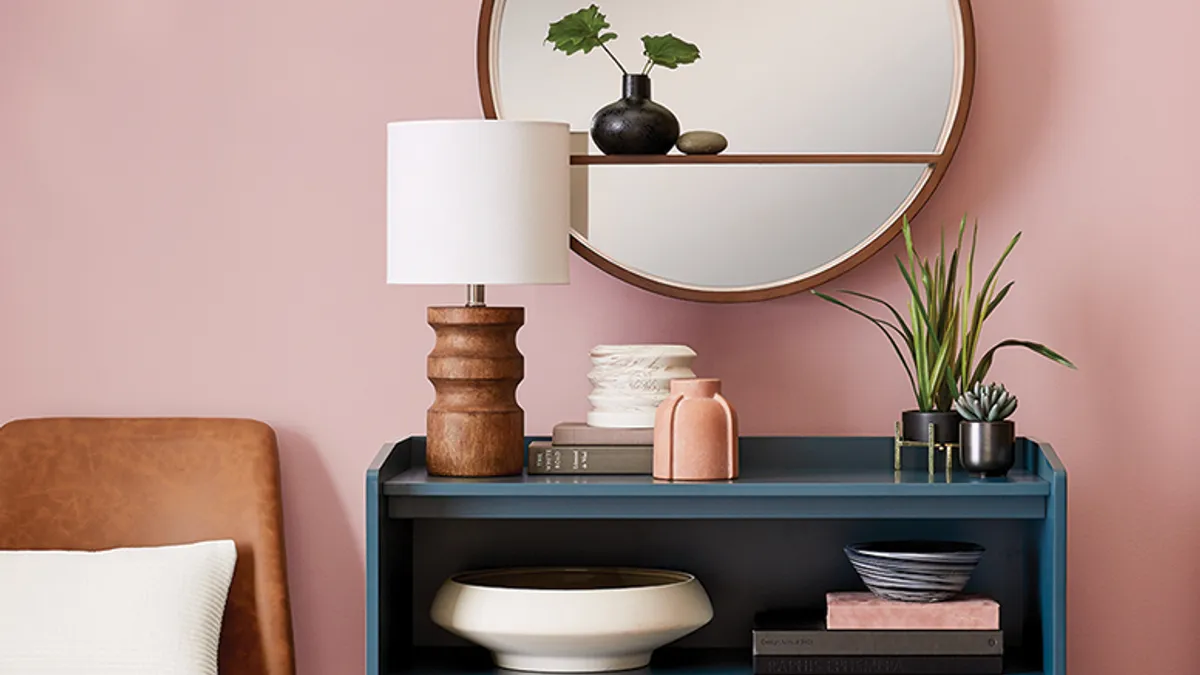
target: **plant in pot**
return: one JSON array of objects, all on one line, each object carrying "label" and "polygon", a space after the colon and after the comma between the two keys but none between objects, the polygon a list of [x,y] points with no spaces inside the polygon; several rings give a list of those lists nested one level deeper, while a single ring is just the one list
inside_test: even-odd
[{"label": "plant in pot", "polygon": [[960,424],[960,452],[962,465],[968,472],[986,477],[1002,477],[1013,467],[1015,460],[1015,424],[1007,419],[1018,407],[1018,399],[1006,390],[1002,384],[984,384],[980,382],[957,398],[954,407],[964,420]]},{"label": "plant in pot", "polygon": [[597,48],[602,49],[623,73],[622,98],[602,108],[592,118],[591,137],[601,151],[609,155],[650,154],[667,154],[679,139],[680,127],[678,120],[670,110],[652,100],[649,74],[656,65],[672,70],[700,59],[699,48],[669,33],[664,35],[646,35],[641,38],[646,61],[639,73],[630,73],[605,44],[619,37],[616,33],[609,31],[610,25],[598,6],[593,4],[550,24],[546,40],[555,50],[564,52],[567,56],[580,52],[587,54]]},{"label": "plant in pot", "polygon": [[878,305],[887,310],[888,315],[880,318],[828,294],[812,291],[815,295],[867,319],[883,332],[906,371],[918,407],[902,412],[902,433],[905,440],[923,443],[929,442],[929,424],[933,425],[934,443],[949,444],[958,442],[961,416],[954,408],[954,400],[986,378],[997,352],[1006,347],[1021,347],[1074,370],[1074,364],[1043,344],[1021,339],[1002,340],[980,354],[978,348],[984,324],[1006,297],[1015,281],[998,287],[997,274],[1021,237],[1020,233],[1014,236],[979,288],[975,289],[974,266],[979,224],[974,227],[961,288],[959,279],[966,222],[965,216],[960,224],[956,242],[948,257],[944,229],[939,252],[932,262],[919,254],[914,245],[908,220],[904,219],[902,229],[907,260],[895,258],[909,293],[907,319],[885,300],[859,292],[842,290],[838,293]]}]

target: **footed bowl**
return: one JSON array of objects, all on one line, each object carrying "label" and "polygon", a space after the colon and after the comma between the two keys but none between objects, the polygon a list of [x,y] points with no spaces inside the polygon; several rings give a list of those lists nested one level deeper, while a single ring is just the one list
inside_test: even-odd
[{"label": "footed bowl", "polygon": [[622,568],[523,568],[460,573],[447,580],[437,592],[431,610],[432,621],[445,629],[490,650],[498,668],[538,672],[595,672],[633,669],[647,666],[653,651],[706,625],[714,615],[710,601],[699,580],[687,573],[663,570]]}]

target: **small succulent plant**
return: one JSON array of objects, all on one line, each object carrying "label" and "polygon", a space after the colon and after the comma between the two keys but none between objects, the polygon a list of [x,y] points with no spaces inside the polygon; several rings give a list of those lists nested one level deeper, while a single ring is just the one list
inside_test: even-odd
[{"label": "small succulent plant", "polygon": [[965,420],[972,421],[998,422],[1004,420],[1014,412],[1018,405],[1018,399],[1005,389],[1004,385],[995,383],[986,384],[976,383],[973,388],[965,392],[955,400],[954,407]]}]

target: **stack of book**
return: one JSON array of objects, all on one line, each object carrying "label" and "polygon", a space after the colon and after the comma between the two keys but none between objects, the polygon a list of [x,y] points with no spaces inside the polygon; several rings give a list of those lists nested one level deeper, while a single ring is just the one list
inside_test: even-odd
[{"label": "stack of book", "polygon": [[598,475],[651,475],[653,466],[653,428],[610,428],[594,427],[581,423],[562,423],[555,426],[551,441],[535,441],[530,444],[527,470],[529,474]]},{"label": "stack of book", "polygon": [[772,611],[756,615],[753,632],[753,662],[755,675],[871,675],[884,672],[899,675],[997,675],[1003,672],[1003,636],[999,622],[999,605],[993,600],[976,596],[935,603],[909,603],[884,600],[867,593],[829,593],[825,614],[819,612]]}]

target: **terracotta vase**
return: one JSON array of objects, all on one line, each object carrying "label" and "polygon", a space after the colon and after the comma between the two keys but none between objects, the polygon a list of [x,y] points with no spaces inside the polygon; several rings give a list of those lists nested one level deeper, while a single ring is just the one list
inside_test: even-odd
[{"label": "terracotta vase", "polygon": [[720,393],[721,383],[719,379],[696,378],[671,380],[669,396],[657,407],[654,437],[653,477],[662,480],[691,481],[729,480],[737,478],[739,462],[737,417],[734,409]]}]

